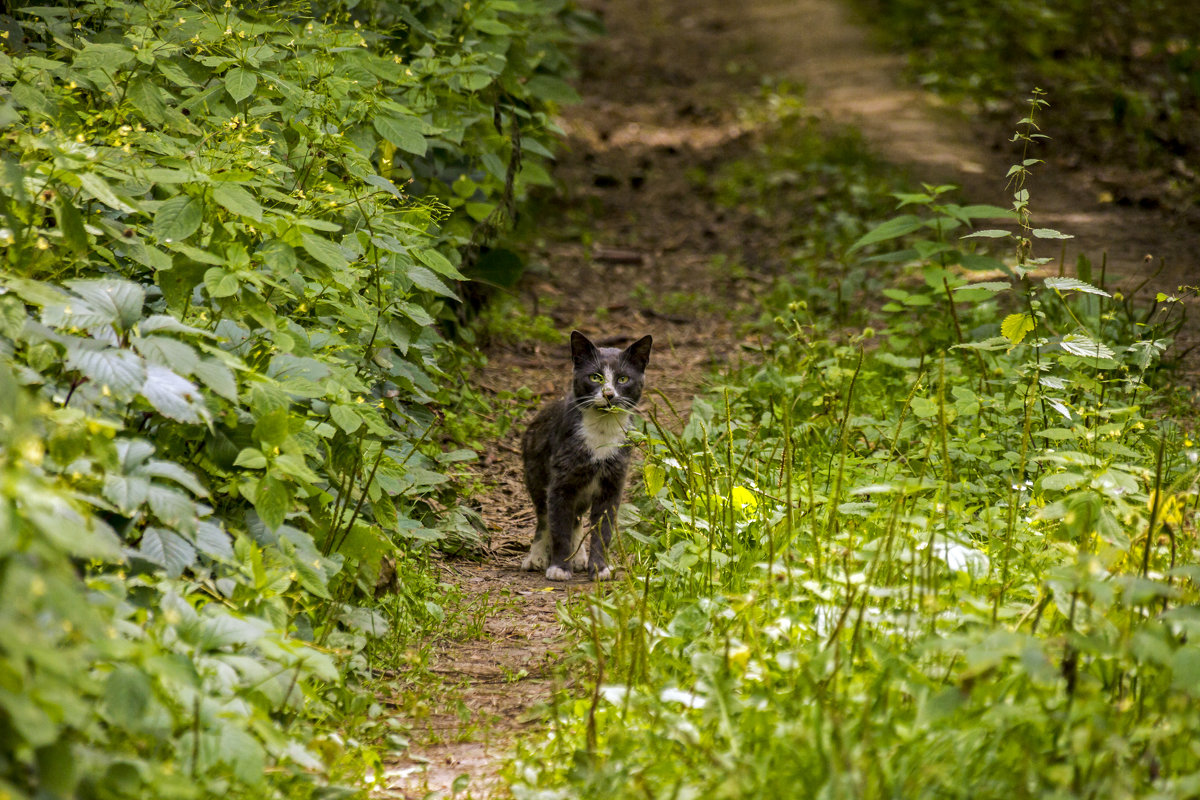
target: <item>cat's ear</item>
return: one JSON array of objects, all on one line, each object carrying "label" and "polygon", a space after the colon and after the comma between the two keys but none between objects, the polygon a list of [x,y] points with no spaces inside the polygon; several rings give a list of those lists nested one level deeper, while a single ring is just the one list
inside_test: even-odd
[{"label": "cat's ear", "polygon": [[652,340],[652,336],[648,335],[631,344],[622,354],[623,359],[634,366],[640,371],[644,372],[648,364],[651,350]]},{"label": "cat's ear", "polygon": [[571,350],[573,362],[576,367],[580,367],[585,363],[594,359],[598,356],[598,352],[595,346],[588,338],[578,331],[572,331],[570,337]]}]

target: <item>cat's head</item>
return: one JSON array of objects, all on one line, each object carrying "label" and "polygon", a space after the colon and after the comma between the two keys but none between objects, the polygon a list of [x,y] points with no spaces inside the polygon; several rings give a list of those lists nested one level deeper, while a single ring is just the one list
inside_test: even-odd
[{"label": "cat's head", "polygon": [[652,337],[647,335],[623,350],[596,346],[585,336],[577,331],[572,331],[570,339],[574,366],[573,393],[575,401],[580,407],[601,410],[629,410],[635,408],[640,399],[644,383],[644,375],[650,356]]}]

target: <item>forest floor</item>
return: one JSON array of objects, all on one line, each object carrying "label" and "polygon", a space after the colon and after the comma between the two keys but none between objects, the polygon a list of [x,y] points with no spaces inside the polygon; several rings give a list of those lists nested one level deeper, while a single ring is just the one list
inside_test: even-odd
[{"label": "forest floor", "polygon": [[[831,126],[855,126],[880,158],[904,169],[914,182],[959,184],[966,202],[1009,205],[1004,177],[1014,155],[992,143],[1006,141],[1008,132],[976,128],[934,98],[902,82],[904,57],[882,52],[838,0],[752,0],[735,6],[715,0],[602,0],[590,5],[602,15],[608,34],[585,47],[577,87],[584,101],[561,112],[566,139],[555,172],[562,193],[539,207],[522,296],[528,311],[548,315],[563,333],[575,328],[608,345],[622,346],[649,332],[655,336],[647,383],[682,415],[714,366],[733,363],[753,349],[738,331],[744,318],[754,313],[754,299],[783,269],[780,223],[717,205],[710,193],[698,190],[695,177],[753,152],[755,135],[739,113],[739,103],[769,76],[803,84],[807,111]],[[537,724],[556,689],[570,688],[569,658],[555,606],[604,589],[581,579],[559,585],[518,569],[533,528],[533,515],[520,480],[519,424],[503,440],[491,443],[481,461],[480,479],[492,488],[478,502],[492,540],[485,562],[444,561],[442,581],[456,585],[467,600],[492,605],[480,637],[439,643],[428,667],[450,688],[404,752],[386,765],[378,796],[397,797],[507,796],[497,771],[521,734]],[[1165,291],[1200,278],[1195,263],[1196,236],[1162,209],[1140,208],[1138,177],[1114,165],[1082,167],[1056,155],[1050,145],[1030,187],[1036,224],[1074,234],[1065,254],[1068,265],[1082,251],[1098,265],[1107,252],[1108,275],[1135,282],[1166,263],[1153,285]],[[481,390],[498,394],[527,387],[540,402],[561,395],[571,368],[566,346],[494,342],[487,347],[488,365],[471,379]],[[1189,327],[1178,339],[1184,350],[1198,340],[1194,302]],[[1184,380],[1195,385],[1199,373],[1194,352],[1183,364]],[[662,424],[671,425],[668,404],[655,400]]]}]

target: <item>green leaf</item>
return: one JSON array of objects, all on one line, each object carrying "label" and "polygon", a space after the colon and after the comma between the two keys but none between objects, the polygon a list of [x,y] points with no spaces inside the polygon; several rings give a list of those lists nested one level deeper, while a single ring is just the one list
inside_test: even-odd
[{"label": "green leaf", "polygon": [[424,267],[412,267],[407,272],[408,276],[416,286],[436,294],[448,297],[456,297],[455,293],[430,270]]},{"label": "green leaf", "polygon": [[301,237],[303,249],[311,256],[319,262],[335,270],[343,270],[349,265],[341,247],[326,238],[314,234],[302,233]]},{"label": "green leaf", "polygon": [[216,358],[210,358],[202,360],[194,366],[191,372],[193,378],[218,395],[234,403],[238,402],[238,395],[236,379],[233,373],[223,362]]},{"label": "green leaf", "polygon": [[146,367],[146,378],[140,393],[157,411],[165,416],[180,422],[197,423],[207,422],[210,416],[201,394],[195,385],[166,367],[150,363]]},{"label": "green leaf", "polygon": [[1001,334],[1013,344],[1018,344],[1025,338],[1026,334],[1036,329],[1036,323],[1030,314],[1026,312],[1009,314],[1001,323]]},{"label": "green leaf", "polygon": [[1087,358],[1108,359],[1115,359],[1115,354],[1109,347],[1082,334],[1070,334],[1063,337],[1060,343],[1062,349],[1073,355]]},{"label": "green leaf", "polygon": [[124,45],[112,43],[98,43],[90,42],[85,45],[75,57],[72,66],[77,69],[84,70],[98,69],[107,73],[109,77],[114,77],[114,73],[121,68],[134,60],[134,54],[130,48]]},{"label": "green leaf", "polygon": [[331,407],[330,411],[332,419],[342,430],[348,434],[352,433],[360,427],[363,423],[363,419],[356,409],[350,406],[343,404],[339,404]]},{"label": "green leaf", "polygon": [[88,172],[79,172],[77,176],[84,190],[98,201],[116,210],[130,214],[140,211],[132,203],[119,198],[104,179],[94,173]]},{"label": "green leaf", "polygon": [[169,576],[177,577],[195,562],[196,556],[195,550],[187,540],[173,531],[158,527],[148,527],[143,534],[137,553],[146,560],[165,569]]},{"label": "green leaf", "polygon": [[253,436],[259,441],[267,445],[276,446],[282,445],[290,435],[289,422],[289,412],[282,407],[269,412],[260,418],[256,423],[253,429]]},{"label": "green leaf", "polygon": [[109,675],[104,687],[104,708],[109,720],[125,728],[139,729],[144,721],[144,717],[152,696],[152,686],[149,678],[143,670],[129,664],[118,664]]},{"label": "green leaf", "polygon": [[564,105],[580,103],[581,99],[577,92],[568,84],[560,78],[542,75],[537,75],[528,79],[525,84],[526,91],[536,98]]},{"label": "green leaf", "polygon": [[262,451],[256,448],[248,447],[241,450],[238,454],[234,462],[235,466],[251,469],[263,469],[267,467],[268,461]]},{"label": "green leaf", "polygon": [[268,475],[260,479],[256,485],[254,495],[254,503],[255,509],[263,523],[270,529],[275,529],[282,525],[291,503],[291,497],[286,486],[280,480]]},{"label": "green leaf", "polygon": [[139,284],[128,281],[127,280],[74,280],[65,282],[69,288],[88,302],[89,306],[112,316],[122,329],[127,330],[141,319],[145,298],[145,291]]},{"label": "green leaf", "polygon": [[1041,239],[1057,239],[1062,240],[1074,238],[1074,236],[1069,234],[1065,234],[1053,229],[1041,228],[1030,231],[1033,237]]},{"label": "green leaf", "polygon": [[191,345],[177,340],[162,336],[137,337],[134,341],[134,345],[138,352],[149,362],[169,367],[183,375],[190,375],[199,363],[199,356]]},{"label": "green leaf", "polygon": [[1109,293],[1090,284],[1076,278],[1064,277],[1049,277],[1044,280],[1044,285],[1049,288],[1059,292],[1072,291],[1072,290],[1107,297],[1112,297]]},{"label": "green leaf", "polygon": [[424,156],[427,149],[427,143],[422,132],[423,124],[419,118],[413,117],[377,116],[373,121],[373,125],[379,134],[398,148],[418,156]]},{"label": "green leaf", "polygon": [[984,290],[990,293],[996,293],[1010,289],[1012,285],[1007,282],[998,281],[992,282],[984,282],[959,286],[954,288],[954,292],[973,290]]},{"label": "green leaf", "polygon": [[921,218],[914,215],[902,215],[891,219],[877,226],[856,241],[848,250],[848,254],[870,245],[898,238],[916,231],[923,227],[924,222]]},{"label": "green leaf", "polygon": [[250,193],[240,185],[229,182],[220,182],[213,188],[213,197],[216,202],[230,212],[238,215],[247,217],[261,222],[263,209]]},{"label": "green leaf", "polygon": [[985,229],[967,234],[961,237],[962,239],[977,238],[1006,238],[1014,235],[1010,231],[998,229]]},{"label": "green leaf", "polygon": [[70,252],[77,256],[82,255],[87,252],[89,244],[82,218],[75,206],[60,195],[55,204],[55,211],[59,229],[63,236],[63,240]]},{"label": "green leaf", "polygon": [[203,219],[203,204],[198,199],[182,194],[162,202],[154,216],[152,227],[155,237],[162,242],[172,242],[183,241],[197,231]]},{"label": "green leaf", "polygon": [[257,85],[258,79],[256,74],[244,68],[236,67],[225,73],[225,87],[230,96],[236,103],[240,103],[253,93]]},{"label": "green leaf", "polygon": [[66,361],[67,368],[78,372],[101,390],[111,392],[122,398],[127,398],[139,391],[145,381],[146,369],[143,360],[131,351],[116,348],[88,349],[81,347],[75,347],[68,350]]}]

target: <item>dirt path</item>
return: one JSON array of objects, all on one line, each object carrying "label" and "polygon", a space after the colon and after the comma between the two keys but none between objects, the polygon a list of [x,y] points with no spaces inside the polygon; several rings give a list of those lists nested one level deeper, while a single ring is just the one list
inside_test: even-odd
[{"label": "dirt path", "polygon": [[[835,0],[753,0],[737,6],[713,0],[596,0],[610,34],[584,49],[579,87],[584,102],[563,112],[566,146],[555,172],[564,192],[540,210],[523,297],[527,308],[551,316],[561,332],[576,328],[611,345],[623,345],[648,332],[656,338],[648,380],[682,412],[712,365],[734,362],[742,350],[731,308],[749,308],[778,267],[773,231],[712,204],[691,178],[747,154],[753,144],[737,115],[737,99],[753,91],[765,74],[803,81],[811,109],[837,124],[856,124],[882,155],[910,169],[914,181],[960,183],[970,201],[1007,205],[1003,177],[1011,157],[981,143],[987,140],[926,96],[899,83],[901,59],[878,52]],[[563,643],[554,605],[579,601],[595,587],[582,579],[558,586],[518,569],[532,529],[532,514],[519,479],[518,430],[492,445],[482,461],[483,479],[494,488],[479,503],[493,541],[486,564],[448,563],[445,579],[487,602],[509,593],[489,616],[480,639],[440,645],[431,668],[459,691],[428,723],[428,737],[388,764],[382,797],[448,796],[456,777],[467,774],[471,797],[507,796],[496,772],[517,738],[540,718],[537,710],[556,687],[569,687],[572,679],[562,660]],[[1162,285],[1195,277],[1193,241],[1156,213],[1099,202],[1095,174],[1073,175],[1051,164],[1032,189],[1039,223],[1076,234],[1068,259],[1081,249],[1097,260],[1107,248],[1111,270],[1137,274],[1147,253],[1167,257],[1171,272]],[[491,346],[488,367],[472,379],[486,392],[528,389],[546,400],[563,392],[569,362],[565,346]],[[748,273],[730,274],[726,263],[749,264]]]}]

